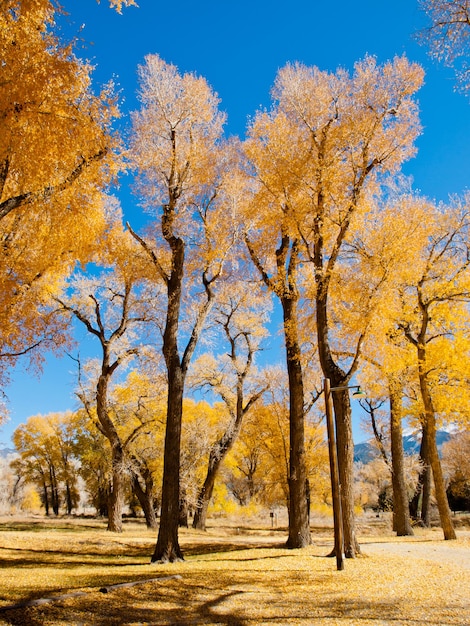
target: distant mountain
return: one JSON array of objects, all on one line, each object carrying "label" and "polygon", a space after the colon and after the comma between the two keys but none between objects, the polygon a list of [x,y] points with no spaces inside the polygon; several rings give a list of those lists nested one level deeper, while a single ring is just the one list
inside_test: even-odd
[{"label": "distant mountain", "polygon": [[16,450],[14,449],[8,448],[4,448],[0,447],[0,458],[4,458],[10,455],[11,454],[16,454]]},{"label": "distant mountain", "polygon": [[[354,446],[354,462],[358,462],[366,464],[380,456],[380,454],[376,446],[374,445],[373,440],[360,443]],[[403,435],[403,441],[404,451],[406,455],[414,455],[419,453],[421,438],[420,434],[410,433]],[[450,439],[452,435],[446,431],[438,431],[436,435],[438,450],[440,451],[443,444]]]}]

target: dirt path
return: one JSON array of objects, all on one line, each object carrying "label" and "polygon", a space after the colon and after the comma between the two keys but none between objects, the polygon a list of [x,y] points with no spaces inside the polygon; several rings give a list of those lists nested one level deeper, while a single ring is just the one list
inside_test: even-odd
[{"label": "dirt path", "polygon": [[362,544],[362,550],[364,554],[394,554],[402,556],[408,556],[412,558],[419,558],[437,562],[442,564],[446,563],[456,565],[464,569],[470,570],[470,532],[459,532],[457,542],[414,537],[398,539],[391,541],[371,540]]}]

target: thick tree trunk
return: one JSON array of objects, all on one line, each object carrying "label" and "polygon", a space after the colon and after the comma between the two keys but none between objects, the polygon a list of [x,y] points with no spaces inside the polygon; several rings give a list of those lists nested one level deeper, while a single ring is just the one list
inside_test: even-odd
[{"label": "thick tree trunk", "polygon": [[283,309],[287,367],[289,383],[290,448],[288,481],[289,487],[289,536],[286,544],[288,548],[302,548],[310,545],[311,541],[309,522],[306,485],[307,481],[304,427],[304,396],[302,368],[300,358],[301,353],[297,335],[296,299],[285,297],[281,299]]},{"label": "thick tree trunk", "polygon": [[424,342],[418,342],[418,365],[420,388],[422,398],[425,412],[427,445],[432,474],[434,481],[435,495],[440,517],[441,526],[446,540],[452,540],[456,539],[456,534],[452,521],[450,508],[448,502],[445,484],[436,441],[436,424],[435,413],[431,395],[429,389],[426,371],[426,361],[425,346]]},{"label": "thick tree trunk", "polygon": [[169,374],[166,433],[165,438],[161,513],[159,531],[157,542],[151,561],[156,562],[173,562],[183,560],[183,555],[179,545],[178,532],[179,522],[180,460],[181,434],[183,402],[184,377],[176,354],[170,365]]},{"label": "thick tree trunk", "polygon": [[405,536],[414,535],[410,520],[408,496],[405,479],[402,421],[402,389],[398,381],[391,381],[389,385],[390,397],[390,425],[391,447],[392,477],[393,499],[393,527],[398,536]]},{"label": "thick tree trunk", "polygon": [[124,497],[124,454],[119,441],[112,449],[112,488],[109,495],[108,512],[108,521],[107,530],[111,532],[122,533],[122,520]]},{"label": "thick tree trunk", "polygon": [[[332,396],[335,412],[339,475],[341,492],[341,505],[343,524],[344,553],[347,558],[353,558],[361,552],[356,538],[355,529],[354,496],[354,445],[352,433],[352,421],[349,390],[332,392]],[[333,386],[347,386],[347,380]]]}]

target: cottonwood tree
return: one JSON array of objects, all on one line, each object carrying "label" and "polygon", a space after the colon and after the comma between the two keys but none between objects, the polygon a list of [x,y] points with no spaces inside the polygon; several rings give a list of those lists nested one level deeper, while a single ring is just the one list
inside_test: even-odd
[{"label": "cottonwood tree", "polygon": [[66,326],[54,310],[50,294],[59,287],[62,278],[69,275],[76,263],[87,261],[106,225],[107,216],[102,192],[116,171],[115,151],[118,143],[111,130],[112,119],[117,115],[116,100],[110,85],[94,96],[91,86],[91,66],[79,60],[74,54],[71,45],[64,44],[54,35],[55,4],[46,0],[24,1],[4,0],[0,12],[0,55],[2,59],[2,76],[0,84],[0,288],[2,295],[0,306],[0,365],[3,374],[25,352],[40,362],[44,349],[60,345]]},{"label": "cottonwood tree", "polygon": [[58,515],[63,503],[67,514],[71,514],[78,502],[77,478],[78,474],[74,461],[74,426],[71,412],[63,414],[51,414],[44,416],[39,415],[30,417],[25,424],[21,424],[14,432],[12,440],[20,457],[12,462],[19,476],[27,483],[31,482],[37,485],[47,516],[52,508],[54,514]]},{"label": "cottonwood tree", "polygon": [[101,354],[96,372],[91,375],[94,392],[79,389],[78,395],[89,414],[96,414],[96,426],[108,441],[111,449],[112,475],[112,487],[109,494],[108,513],[108,530],[122,533],[122,513],[124,493],[124,478],[126,466],[126,451],[129,435],[124,439],[118,425],[118,416],[110,401],[110,386],[117,371],[129,366],[131,359],[139,354],[142,348],[141,343],[145,338],[145,329],[153,319],[153,299],[158,299],[158,294],[148,292],[144,281],[145,263],[139,264],[138,254],[140,250],[127,232],[121,232],[118,225],[110,234],[105,247],[96,261],[104,266],[109,263],[108,270],[88,276],[77,276],[71,281],[68,298],[56,298],[62,309],[78,321],[99,342]]},{"label": "cottonwood tree", "polygon": [[[439,380],[439,376],[447,377],[447,373],[435,367],[436,361],[445,359],[446,352],[453,349],[451,338],[457,335],[457,328],[468,324],[468,302],[470,298],[470,263],[469,232],[470,224],[468,202],[464,200],[439,208],[429,204],[423,208],[424,232],[423,244],[414,264],[414,280],[403,284],[399,292],[402,305],[402,318],[397,325],[415,350],[420,393],[422,402],[425,433],[440,519],[445,539],[450,540],[456,538],[446,494],[445,483],[437,447],[436,437],[438,412],[433,388]],[[451,411],[447,417],[452,419]]]},{"label": "cottonwood tree", "polygon": [[468,0],[420,0],[419,4],[429,17],[432,25],[420,32],[418,38],[429,47],[429,55],[455,69],[458,87],[464,92],[468,93],[470,86],[470,68],[468,64],[468,59],[470,55],[470,5]]},{"label": "cottonwood tree", "polygon": [[[380,285],[379,298],[373,308],[373,315],[368,324],[368,330],[362,346],[363,363],[361,367],[360,378],[370,398],[359,402],[370,416],[373,435],[381,455],[391,472],[394,504],[394,530],[400,535],[412,534],[408,503],[408,488],[405,478],[405,468],[402,435],[402,423],[407,411],[403,405],[410,386],[410,381],[415,379],[416,369],[412,351],[401,335],[396,333],[395,321],[396,288],[403,270],[413,265],[416,247],[412,244],[418,239],[421,231],[421,214],[416,215],[416,204],[412,197],[404,195],[404,190],[389,189],[385,197],[364,215],[354,239],[348,246],[352,269],[349,284],[355,275],[354,288],[342,289],[342,299],[347,303],[341,317],[345,332],[350,335],[357,331],[358,325],[353,315],[365,310],[359,306],[356,310],[354,290],[362,296],[370,292],[369,286]],[[389,406],[385,437],[376,418],[379,404],[388,400]]]},{"label": "cottonwood tree", "polygon": [[[364,311],[362,328],[350,341],[349,351],[354,356],[346,361],[335,358],[331,313],[332,285],[340,283],[343,272],[349,272],[349,260],[344,257],[344,246],[354,237],[356,216],[367,210],[368,203],[384,175],[396,172],[403,161],[414,154],[413,142],[419,131],[417,108],[412,96],[422,83],[422,69],[402,57],[380,66],[371,56],[356,64],[352,76],[342,69],[332,74],[298,64],[285,66],[278,74],[273,90],[273,111],[258,113],[249,131],[247,148],[258,186],[253,204],[257,207],[256,225],[260,243],[257,251],[250,230],[248,237],[253,260],[280,299],[284,310],[286,344],[292,397],[291,408],[296,415],[291,424],[294,435],[302,439],[303,403],[300,343],[297,334],[295,309],[300,296],[297,275],[301,259],[311,264],[310,296],[314,309],[319,359],[324,377],[330,379],[332,387],[346,387],[357,369],[369,318],[377,299],[373,291],[364,297],[371,307]],[[350,401],[347,390],[333,393],[336,422],[346,556],[353,557],[359,550],[354,528],[353,451]],[[292,475],[292,485],[298,492],[294,498],[297,503],[305,501],[304,472]],[[291,441],[292,471],[304,456],[302,445]],[[306,531],[306,513],[296,507],[291,512]],[[270,275],[271,268],[277,268],[277,280]],[[335,320],[335,332],[341,320]]]},{"label": "cottonwood tree", "polygon": [[159,279],[166,289],[167,301],[162,347],[168,378],[167,414],[160,528],[152,561],[175,561],[183,558],[178,540],[181,432],[183,397],[188,368],[205,322],[215,300],[215,286],[221,277],[228,253],[233,245],[238,190],[235,177],[230,175],[233,158],[231,148],[222,139],[222,129],[225,117],[218,109],[218,99],[204,79],[192,74],[180,74],[175,66],[166,63],[156,55],[149,55],[139,70],[141,110],[133,114],[133,131],[131,141],[131,157],[137,172],[138,192],[145,205],[154,216],[153,224],[143,236],[133,233],[151,260]]},{"label": "cottonwood tree", "polygon": [[254,181],[251,186],[252,195],[246,206],[246,227],[245,240],[251,258],[267,288],[278,300],[282,308],[286,362],[289,384],[290,441],[289,446],[289,532],[287,546],[291,548],[307,547],[311,542],[308,518],[305,437],[305,408],[304,377],[299,320],[300,283],[299,268],[302,259],[303,243],[297,228],[295,214],[299,193],[299,171],[301,163],[296,152],[297,147],[290,137],[293,128],[284,114],[275,109],[272,113],[258,113],[248,130],[248,137],[244,146],[249,163],[247,168]]},{"label": "cottonwood tree", "polygon": [[228,412],[229,420],[225,427],[211,447],[205,479],[199,491],[192,527],[205,531],[208,508],[219,469],[238,436],[245,416],[268,388],[261,381],[253,380],[255,354],[260,348],[260,342],[268,335],[265,326],[270,303],[266,296],[256,290],[254,283],[248,291],[244,283],[226,284],[226,290],[220,297],[214,308],[214,324],[220,328],[222,349],[227,346],[228,352],[218,357],[205,355],[195,363],[194,385],[201,388],[207,387],[222,399]]}]

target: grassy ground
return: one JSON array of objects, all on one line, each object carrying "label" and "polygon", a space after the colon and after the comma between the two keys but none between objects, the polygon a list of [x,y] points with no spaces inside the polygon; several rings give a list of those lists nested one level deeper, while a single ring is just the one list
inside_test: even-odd
[{"label": "grassy ground", "polygon": [[[205,533],[182,529],[179,538],[185,554],[185,562],[165,565],[149,563],[155,541],[155,532],[148,531],[141,523],[128,522],[122,535],[107,534],[104,524],[93,520],[14,520],[0,519],[0,625],[12,624],[29,626],[44,625],[223,625],[239,626],[270,625],[350,625],[389,624],[394,625],[470,625],[470,532],[458,529],[458,541],[444,543],[440,529],[418,530],[414,538],[395,538],[388,525],[381,520],[368,520],[358,527],[364,557],[346,561],[345,570],[337,573],[335,559],[324,557],[332,547],[332,529],[319,524],[313,530],[313,545],[305,550],[286,550],[283,546],[286,536],[285,529],[271,529],[269,525],[235,526],[220,521]],[[40,603],[26,604],[39,599]]]}]

